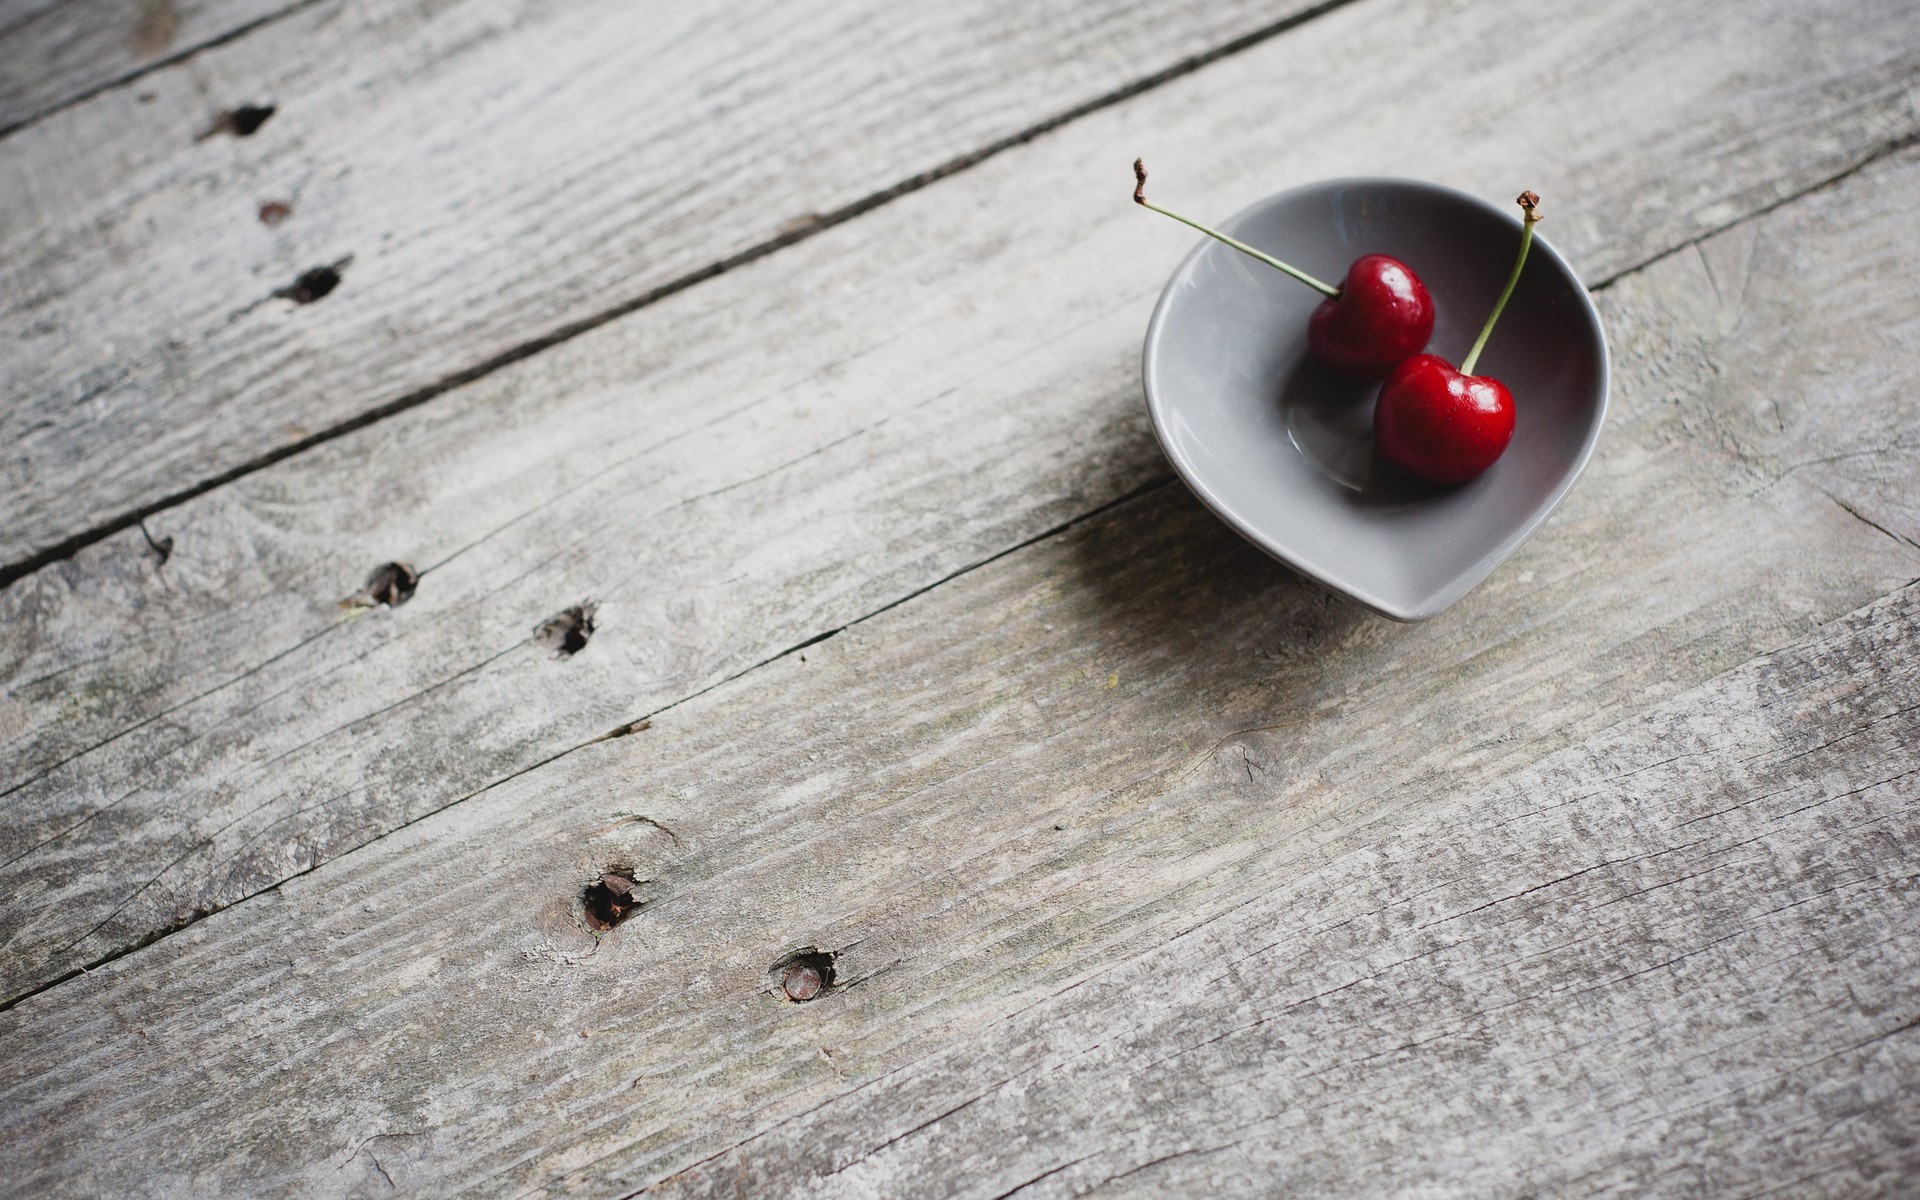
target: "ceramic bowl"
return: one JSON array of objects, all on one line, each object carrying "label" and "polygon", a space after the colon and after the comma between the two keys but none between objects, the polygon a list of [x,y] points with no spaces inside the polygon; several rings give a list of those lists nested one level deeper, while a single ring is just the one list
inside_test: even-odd
[{"label": "ceramic bowl", "polygon": [[[1607,346],[1595,308],[1575,273],[1544,235],[1554,214],[1548,202],[1520,283],[1476,368],[1508,385],[1517,407],[1515,434],[1502,459],[1471,483],[1446,489],[1412,480],[1376,456],[1370,430],[1378,385],[1349,383],[1326,372],[1306,355],[1306,323],[1321,294],[1211,239],[1203,239],[1169,279],[1147,330],[1143,358],[1145,391],[1156,434],[1177,472],[1209,508],[1263,551],[1328,588],[1394,620],[1421,621],[1438,614],[1487,576],[1536,530],[1571,488],[1593,452],[1606,412],[1609,380]],[[1262,199],[1220,226],[1228,233],[1337,286],[1353,258],[1383,252],[1405,261],[1426,283],[1437,311],[1430,351],[1458,365],[1494,303],[1519,247],[1520,215],[1458,191],[1417,181],[1361,177],[1315,183]]]}]

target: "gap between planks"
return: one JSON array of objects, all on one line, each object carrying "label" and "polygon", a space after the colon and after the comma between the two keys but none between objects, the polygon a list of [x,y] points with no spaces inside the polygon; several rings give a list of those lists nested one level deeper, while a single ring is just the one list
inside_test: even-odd
[{"label": "gap between planks", "polygon": [[574,745],[574,743],[563,743],[563,745]]},{"label": "gap between planks", "polygon": [[[338,862],[377,846],[389,838],[454,807],[551,766],[584,749],[644,727],[650,721],[941,588],[1020,552],[1057,538],[1079,526],[1148,497],[1175,482],[1171,476],[1160,476],[1013,544],[989,554],[874,607],[832,628],[807,636],[751,664],[652,709],[611,730],[571,744],[536,761],[496,777],[453,800],[389,828],[335,858],[324,859],[219,908],[194,914],[191,918],[72,969],[0,1004],[0,1013],[78,977],[144,949],[211,916],[244,903],[333,862]],[[1870,166],[1914,144],[1916,138],[1907,138],[1872,153],[1859,163],[1805,187],[1792,196],[1631,267],[1609,274],[1589,290],[1601,295],[1621,280],[1645,271],[1659,263],[1694,251],[1702,244],[1742,226],[1759,222],[1792,202],[1825,193],[1845,184]],[[1901,544],[1913,544],[1862,515],[1845,502],[1830,496],[1848,515]]]},{"label": "gap between planks", "polygon": [[[220,32],[206,36],[183,47],[82,87],[0,126],[0,140],[43,120],[110,91],[132,85],[156,71],[179,65],[205,51],[225,45],[328,0],[294,0],[278,9],[243,20]],[[17,31],[8,31],[7,38],[19,36]],[[0,49],[6,49],[5,39],[0,39]]]},{"label": "gap between planks", "polygon": [[[579,751],[645,729],[653,719],[768,666],[793,656],[963,577],[1157,491],[1174,481],[1169,475],[1151,481],[1042,532],[971,563],[828,630],[803,639],[751,665],[675,699],[613,729],[567,747],[533,763],[500,776],[439,808],[419,814],[356,848],[363,849],[450,808],[554,764]],[[230,904],[194,915],[191,919],[155,932],[145,940],[81,965],[33,990],[0,1002],[1,1013],[39,994],[138,951],[234,905]],[[234,903],[277,889],[286,882],[304,876],[337,859],[324,859]]]},{"label": "gap between planks", "polygon": [[[1882,753],[1889,739],[1897,744],[1901,728],[1910,728],[1912,706],[1899,694],[1911,691],[1915,602],[1911,594],[1891,597],[1815,630],[1814,636],[1732,668],[1655,710],[1607,726],[1549,762],[1531,762],[1522,772],[1534,782],[1512,779],[1466,794],[1460,807],[1442,806],[1416,823],[1438,833],[1452,853],[1434,854],[1404,827],[1360,826],[1333,844],[1303,846],[1307,868],[1333,865],[1332,880],[1346,887],[1317,887],[1320,876],[1293,870],[1289,890],[1274,894],[1271,873],[1277,856],[1266,855],[1265,869],[1217,872],[1228,879],[1189,878],[1189,887],[1152,911],[1128,914],[1130,937],[1103,948],[1082,947],[1074,966],[1082,973],[1065,982],[1049,979],[1045,961],[1021,965],[1027,995],[1009,997],[1003,981],[996,994],[1003,1012],[969,1011],[968,989],[941,987],[941,973],[978,964],[989,977],[1006,968],[995,965],[992,943],[981,945],[994,931],[963,928],[950,943],[940,932],[910,931],[925,951],[958,956],[956,961],[921,962],[910,979],[896,976],[895,991],[935,1006],[933,1013],[891,1011],[883,1006],[852,1013],[848,1005],[805,1010],[748,1006],[752,997],[726,992],[719,998],[690,993],[688,1006],[709,1009],[709,1020],[743,1019],[756,1025],[758,1055],[741,1053],[735,1044],[709,1047],[675,1020],[679,1010],[652,1010],[651,1022],[644,996],[623,1009],[634,1059],[616,1052],[594,1067],[571,1060],[548,1085],[566,1087],[576,1105],[592,1107],[562,1114],[548,1096],[527,1097],[522,1112],[541,1112],[548,1123],[545,1140],[534,1149],[549,1160],[536,1167],[513,1157],[519,1148],[503,1137],[500,1146],[472,1127],[466,1107],[474,1066],[467,1059],[425,1073],[443,1117],[453,1121],[434,1130],[422,1161],[417,1154],[407,1166],[491,1171],[483,1178],[469,1175],[467,1187],[515,1173],[521,1185],[532,1186],[529,1170],[560,1183],[563,1191],[625,1194],[607,1173],[650,1155],[649,1170],[663,1152],[647,1142],[646,1122],[679,1111],[672,1119],[697,1122],[701,1103],[717,1121],[736,1119],[705,1085],[703,1097],[684,1106],[676,1089],[665,1092],[648,1113],[649,1096],[632,1094],[639,1078],[661,1079],[659,1059],[678,1046],[690,1084],[698,1088],[714,1055],[769,1074],[796,1050],[827,1042],[843,1047],[835,1032],[884,1043],[896,1023],[918,1030],[918,1044],[861,1047],[851,1065],[860,1081],[822,1104],[818,1079],[780,1079],[782,1105],[765,1105],[771,1122],[739,1145],[758,1144],[751,1162],[732,1171],[733,1179],[757,1163],[776,1163],[789,1171],[816,1167],[822,1159],[829,1169],[859,1166],[890,1145],[901,1147],[893,1158],[917,1152],[907,1142],[968,1105],[959,1102],[1026,1079],[1058,1079],[1089,1068],[1088,1058],[1105,1040],[1145,1038],[1150,1048],[1167,1058],[1193,1055],[1224,1038],[1245,1034],[1268,1018],[1197,1031],[1217,1035],[1195,1045],[1174,1019],[1218,984],[1229,985],[1238,998],[1271,992],[1238,977],[1242,965],[1281,950],[1286,939],[1311,941],[1358,922],[1370,939],[1397,950],[1384,965],[1337,942],[1319,954],[1303,956],[1285,985],[1281,1012],[1313,1015],[1327,997],[1358,987],[1361,993],[1392,996],[1395,982],[1384,977],[1433,953],[1419,942],[1423,930],[1444,926],[1449,937],[1443,952],[1456,950],[1476,937],[1504,947],[1516,939],[1500,895],[1518,897],[1544,890],[1516,886],[1515,867],[1559,887],[1560,904],[1520,906],[1519,921],[1569,915],[1569,892],[1576,930],[1591,934],[1581,915],[1600,916],[1610,906],[1698,878],[1688,869],[1656,874],[1649,889],[1637,886],[1647,863],[1665,854],[1697,849],[1693,835],[1672,833],[1684,824],[1651,820],[1655,815],[1702,816],[1667,803],[1649,814],[1633,797],[1677,797],[1700,809],[1724,767],[1745,782],[1777,783],[1780,765],[1825,789],[1817,794],[1817,803],[1835,798],[1832,774],[1845,770],[1847,753],[1830,731],[1872,732]],[[517,853],[546,854],[530,847],[553,844],[552,832],[569,824],[551,805],[525,808],[513,802],[429,850],[417,839],[409,874],[420,874],[420,863],[439,861],[455,871],[455,883],[418,912],[410,908],[394,915],[394,894],[367,887],[366,877],[347,885],[341,896],[367,899],[367,912],[386,911],[390,923],[407,922],[408,930],[389,928],[373,940],[387,939],[389,959],[445,962],[449,974],[428,986],[430,994],[404,998],[378,975],[347,981],[347,963],[368,964],[367,923],[354,903],[332,903],[312,890],[189,951],[189,959],[156,966],[157,975],[123,977],[106,986],[128,985],[128,992],[85,995],[77,1003],[41,1009],[22,1032],[40,1035],[42,1046],[27,1042],[30,1055],[47,1058],[47,1024],[60,1027],[82,1048],[72,1070],[44,1063],[35,1066],[50,1089],[67,1095],[26,1093],[26,1105],[65,1113],[93,1112],[90,1097],[74,1093],[96,1090],[110,1104],[152,1105],[151,1096],[174,1100],[166,1070],[182,1069],[148,1060],[131,1063],[117,1054],[146,1052],[178,1061],[203,1035],[209,1043],[205,1076],[194,1074],[180,1090],[187,1112],[167,1115],[215,1132],[202,1145],[231,1156],[235,1145],[227,1124],[193,1110],[226,1102],[220,1094],[232,1089],[231,1105],[246,1108],[260,1091],[284,1091],[308,1129],[366,1119],[374,1112],[364,1095],[328,1084],[329,1075],[349,1075],[355,1069],[339,1056],[368,1052],[354,1016],[375,1021],[376,1030],[410,1027],[435,1008],[434,994],[459,1004],[443,1011],[442,1021],[490,1014],[490,1006],[470,993],[469,972],[476,979],[499,973],[463,951],[479,945],[513,951],[489,910],[526,910],[545,868],[518,876],[501,864],[502,880],[479,881],[479,896],[464,896],[463,888],[476,882],[468,865],[498,836],[525,836],[528,849]],[[652,964],[669,965],[676,973],[711,969],[712,938],[701,938],[685,908],[656,935],[680,950],[649,943],[655,934],[605,944],[611,954],[622,954],[616,961],[597,963],[598,974],[584,981],[580,994],[590,999]],[[1449,992],[1429,993],[1431,1008],[1402,1004],[1396,1011],[1413,1027],[1403,1031],[1371,1029],[1372,1037],[1388,1039],[1365,1058],[1390,1057],[1447,1035],[1458,1021],[1483,1015]],[[106,1143],[155,1135],[145,1122],[110,1109],[104,1135],[78,1121],[60,1127],[65,1136],[99,1138],[89,1143],[90,1155],[64,1155],[73,1166],[141,1170],[143,1160],[125,1147]],[[1610,970],[1604,954],[1572,953],[1561,982],[1591,984],[1576,988],[1524,989],[1502,1007],[1545,1001],[1663,971],[1673,963],[1655,960],[1627,977]],[[851,898],[857,912],[844,914],[824,931],[842,935],[847,926],[878,929],[900,918],[890,893]],[[1624,870],[1568,871],[1560,838],[1569,828],[1597,846],[1578,846],[1583,860],[1589,851],[1612,851],[1613,843],[1642,843],[1638,855],[1598,854]],[[265,1043],[267,1052],[300,1056],[313,1073],[291,1077],[292,1089],[268,1073],[272,1063],[249,1060],[250,1077],[229,1084],[220,1079],[241,1066],[250,1046]],[[557,1062],[567,1047],[545,1044],[521,1046],[506,1056],[530,1086]],[[339,1167],[299,1139],[275,1138],[267,1169],[286,1169],[285,1156],[305,1154],[309,1178]],[[546,995],[530,1001],[544,1020],[569,1037],[583,1015],[572,997]],[[1375,911],[1353,912],[1358,890],[1386,891],[1387,906],[1418,917],[1404,923],[1369,921]],[[312,984],[337,989],[347,1010],[337,1018],[326,1015],[327,1005],[291,999]],[[319,954],[323,961],[307,960],[303,974],[258,978],[275,955]],[[734,897],[742,880],[736,877],[681,881],[681,892],[699,888],[709,897]],[[1768,812],[1741,812],[1711,854],[1746,844],[1738,838]],[[1421,871],[1446,875],[1451,864],[1477,854],[1489,860],[1460,878],[1443,877],[1437,890]],[[1673,900],[1663,910],[1690,936],[1687,900]],[[1771,762],[1755,767],[1749,750],[1757,739],[1779,749]],[[923,808],[965,807],[964,790],[928,799]],[[984,1075],[938,1068],[958,1062],[973,1068],[984,1062],[1013,1068]],[[1230,1073],[1237,1051],[1228,1044],[1213,1052],[1215,1068]],[[1065,1129],[1045,1146],[1064,1145],[1071,1138],[1099,1135],[1100,1129]],[[978,1037],[941,1037],[942,1026],[971,1023]],[[421,1068],[399,1056],[392,1058],[396,1075],[422,1076]],[[289,1119],[289,1110],[260,1105],[261,1123]],[[1779,800],[1766,788],[1747,788],[1745,804]],[[1508,835],[1508,826],[1544,818],[1546,829]],[[1884,665],[1874,678],[1860,679],[1855,665],[1863,659]],[[1576,807],[1592,804],[1608,819],[1582,823]],[[1109,853],[1110,866],[1126,871],[1129,856],[1122,847]],[[169,1169],[166,1156],[184,1148],[176,1144],[155,1156],[151,1170]],[[606,795],[610,790],[589,785],[594,772],[581,772],[580,791]],[[945,908],[922,900],[928,921],[944,920]],[[474,1145],[476,1155],[493,1158],[484,1166],[467,1162],[462,1146]],[[1420,1104],[1388,1106],[1391,1114],[1418,1116]],[[1779,890],[1796,878],[1789,871],[1764,881]],[[1058,862],[1033,867],[1033,875],[1061,875]],[[265,1014],[286,1012],[294,1027],[272,1025]],[[761,843],[780,842],[779,830],[755,830]],[[1552,941],[1521,946],[1521,950],[1566,950]],[[222,1178],[220,1165],[202,1162],[206,1180]],[[1187,969],[1167,970],[1153,960],[1180,959]],[[227,1186],[235,1190],[264,1191],[261,1179],[242,1190],[229,1174]],[[764,1094],[739,1098],[752,1115]],[[1664,938],[1643,939],[1633,950],[1654,950]],[[1319,919],[1303,928],[1290,906]],[[1022,1045],[1040,1045],[1040,1058],[1015,1053]],[[1009,1157],[1034,1154],[1035,1144],[1009,1149]],[[1385,862],[1368,860],[1367,847],[1385,850]],[[1836,844],[1835,830],[1812,844],[1830,848]],[[1503,853],[1489,854],[1486,844],[1504,837]],[[976,881],[992,889],[1015,885],[989,878]],[[1096,1023],[1116,1020],[1115,1033],[1102,1034]],[[1170,1116],[1195,1115],[1179,1106],[1162,1107]],[[995,1161],[995,1171],[1013,1171],[1022,1164]],[[491,1045],[510,1041],[496,1032],[483,1036]],[[846,841],[872,831],[849,826]],[[1400,1097],[1422,1097],[1420,1089],[1398,1089]],[[601,764],[600,773],[620,775],[618,766]],[[1227,1019],[1239,1014],[1215,1006],[1211,1011]],[[125,1013],[120,1029],[100,1028]],[[144,1024],[152,1023],[157,1037],[145,1041]],[[942,1089],[963,1088],[963,1095],[941,1097]],[[242,979],[220,977],[223,963]],[[850,1033],[847,1021],[864,1022],[866,1028]],[[1607,1027],[1628,1035],[1636,1031],[1632,1025]],[[1012,1147],[1018,1139],[995,1140],[990,1145]],[[618,1026],[603,1030],[612,1041],[620,1036]],[[1003,865],[1017,880],[1020,864]],[[952,870],[942,875],[970,876],[971,870]],[[1708,992],[1708,1008],[1724,1007]],[[840,1119],[849,1104],[857,1119]],[[517,1118],[520,1124],[538,1124],[540,1118]],[[1065,1022],[1050,1019],[1049,1011],[1065,1015]],[[130,1027],[140,1021],[144,1031],[137,1036]],[[683,1177],[685,1168],[661,1168]],[[1863,944],[1856,936],[1848,945],[1857,950]],[[225,1168],[243,1175],[247,1165]],[[1603,973],[1598,982],[1581,972]],[[601,1076],[620,1075],[612,1086]],[[1336,1057],[1328,1065],[1338,1069],[1344,1062]]]},{"label": "gap between planks", "polygon": [[[628,299],[525,340],[465,368],[451,372],[394,399],[140,505],[0,567],[0,588],[172,507],[430,401],[716,277],[808,239],[1084,117],[1116,105],[1277,36],[1356,1],[1322,0],[1314,5],[1132,81],[855,200],[733,254],[680,275]],[[322,0],[303,0],[298,4],[198,48],[210,48],[294,14]]]}]

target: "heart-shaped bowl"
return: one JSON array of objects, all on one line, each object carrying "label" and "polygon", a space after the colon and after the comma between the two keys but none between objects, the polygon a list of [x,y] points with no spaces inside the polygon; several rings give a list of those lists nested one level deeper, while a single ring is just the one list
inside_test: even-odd
[{"label": "heart-shaped bowl", "polygon": [[[1262,550],[1301,573],[1387,617],[1407,622],[1432,618],[1485,578],[1535,531],[1571,488],[1594,451],[1606,412],[1609,382],[1607,345],[1597,312],[1574,271],[1538,230],[1522,277],[1475,370],[1505,382],[1514,397],[1517,424],[1508,450],[1486,473],[1467,484],[1443,489],[1407,477],[1377,455],[1370,432],[1378,385],[1350,383],[1327,372],[1306,355],[1306,323],[1322,294],[1209,238],[1186,257],[1166,285],[1148,328],[1142,357],[1145,392],[1156,435],[1177,472],[1210,509]],[[1427,350],[1457,365],[1471,345],[1511,270],[1522,232],[1518,206],[1510,213],[1462,192],[1423,182],[1385,178],[1354,178],[1308,184],[1258,201],[1222,225],[1226,233],[1334,284],[1360,254],[1383,252],[1406,262],[1424,281],[1436,307],[1436,326]]]}]

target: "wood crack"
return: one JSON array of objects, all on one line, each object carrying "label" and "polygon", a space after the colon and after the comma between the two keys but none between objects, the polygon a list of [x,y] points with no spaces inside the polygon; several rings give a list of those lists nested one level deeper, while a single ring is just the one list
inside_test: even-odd
[{"label": "wood crack", "polygon": [[1005,1200],[1048,1178],[1096,1156],[1096,1152],[1083,1155],[1041,1172],[1005,1191],[999,1193],[991,1200]]},{"label": "wood crack", "polygon": [[[1832,1048],[1865,1041],[1868,1073],[1907,1063],[1908,945],[1867,940],[1910,925],[1911,887],[1889,875],[1914,821],[1903,800],[1906,723],[1875,715],[1911,698],[1911,596],[1858,616],[1903,570],[1898,550],[1790,487],[1756,501],[1685,459],[1713,450],[1636,410],[1624,446],[1532,553],[1540,588],[1499,577],[1451,623],[1408,630],[1328,623],[1316,601],[1173,489],[867,629],[856,641],[679,709],[668,745],[541,768],[587,734],[693,686],[619,692],[594,670],[631,661],[673,681],[720,673],[679,646],[488,676],[427,706],[471,732],[533,695],[547,714],[583,694],[601,706],[553,735],[545,718],[415,772],[441,813],[530,759],[539,775],[314,880],[16,1014],[18,1159],[85,1163],[104,1187],[133,1175],[326,1181],[342,1150],[262,1136],[252,1158],[213,1163],[168,1128],[366,1128],[428,1114],[453,1187],[622,1192],[723,1141],[748,1147],[674,1184],[691,1192],[783,1176],[871,1184],[901,1172],[1064,1193],[1142,1159],[1167,1188],[1302,1149],[1285,1173],[1312,1182],[1315,1153],[1357,1133],[1456,1184],[1476,1169],[1420,1118],[1508,1118],[1486,1140],[1572,1146],[1528,1186],[1578,1177],[1619,1123]],[[1148,474],[1145,426],[1116,416],[1120,321],[1061,352],[1103,395],[1065,413],[1052,453],[1109,454],[1098,470],[1046,472],[1021,502],[940,526],[937,554],[875,572],[851,538],[825,588],[801,561],[772,615],[743,631],[730,609],[645,625],[648,640],[726,631],[730,668],[817,628],[830,638],[935,573]],[[459,668],[477,654],[466,621],[395,626],[393,642],[441,631],[248,720],[271,739],[165,763],[170,812],[243,807],[272,786],[287,809],[333,789],[326,770],[363,767],[371,778],[449,723],[405,714],[249,777],[242,765]],[[653,922],[572,959],[564,911],[615,807],[658,813],[688,844],[632,826],[610,837],[684,863]],[[1671,346],[1695,331],[1653,278],[1614,292],[1629,395],[1674,379],[1674,403],[1728,397]],[[779,946],[865,939],[848,974],[905,964],[838,1005],[777,1010],[744,979]],[[162,828],[143,856],[63,875],[78,852],[22,878],[68,903],[16,944],[25,955],[67,941],[180,844]],[[1694,1135],[1779,1132],[1779,1116],[1838,1117],[1843,1064],[1676,1127],[1633,1162],[1681,1155]],[[285,841],[295,864],[374,834],[406,807],[351,801],[326,823],[273,807],[220,833],[220,847]],[[586,524],[614,526],[662,487],[607,518],[576,501],[454,572],[447,609]],[[834,397],[846,402],[821,440],[871,419],[851,382],[829,379],[784,402],[748,466],[692,472],[677,495],[798,452],[786,433]],[[1735,340],[1818,339],[1841,315],[1782,303],[1793,281],[1768,277]],[[665,557],[799,489],[782,482],[702,511],[631,555]],[[1766,227],[1799,232],[1810,279],[1846,265],[1816,230],[1823,217],[1848,249],[1878,243],[1834,218],[1835,200]],[[334,646],[192,715],[198,724],[349,656]],[[421,495],[512,457],[497,437],[408,483]],[[1299,712],[1312,729],[1214,745],[1208,770],[1183,761],[1221,730]],[[1039,369],[981,385],[1010,429],[1046,386]],[[1420,923],[1575,869],[1593,873],[1435,932]],[[1223,1162],[1182,1156],[1245,1116],[1279,1130]],[[761,585],[738,539],[682,592]],[[116,579],[89,593],[78,569],[59,578],[71,629],[120,598]],[[578,599],[637,563],[590,546],[564,592]],[[818,1069],[820,1040],[887,1085],[864,1091]],[[1838,1135],[1876,1154],[1907,1126],[1882,1114]],[[454,547],[522,501],[491,496],[486,518],[448,522],[437,544]],[[191,859],[139,899],[199,895],[202,873]],[[1681,819],[1762,790],[1767,802],[1700,831]],[[1850,195],[1845,216],[1878,209],[1911,163]],[[798,472],[836,503],[833,476],[862,454],[837,453]],[[543,577],[469,614],[554,603]],[[138,772],[173,725],[103,757]],[[1810,630],[1820,641],[1736,679],[1726,674]],[[254,544],[266,563],[311,532],[299,519]],[[68,738],[139,708],[117,699],[54,733]],[[1870,388],[1881,377],[1839,366],[1822,401]],[[153,1122],[68,1122],[106,1100]],[[1151,817],[1135,803],[1184,766],[1180,790]],[[1847,989],[1864,1017],[1805,988],[1806,972]],[[1907,294],[1874,277],[1859,306],[1877,314]],[[897,362],[859,377],[876,396],[915,365]],[[466,1103],[482,1095],[511,1101],[500,1123]],[[58,821],[91,796],[67,794],[37,819]],[[1077,822],[1066,839],[1042,830],[1064,805]],[[1334,1169],[1380,1178],[1363,1150]],[[260,1065],[297,1065],[298,1095]],[[871,1143],[942,1109],[887,1150]],[[138,537],[110,551],[144,568]],[[1882,774],[1897,784],[1826,797]],[[951,1107],[1001,1075],[1001,1091]],[[458,1040],[420,1038],[450,1019]]]},{"label": "wood crack", "polygon": [[[110,91],[125,87],[157,71],[181,64],[208,50],[223,46],[329,0],[292,0],[282,8],[263,15],[95,84],[0,127],[0,139],[4,139],[25,128]],[[13,29],[0,32],[0,38],[13,33]]]},{"label": "wood crack", "polygon": [[1868,517],[1852,505],[1829,492],[1820,489],[1825,496],[1850,516],[1882,534],[1909,548],[1920,549],[1920,542],[1892,531]]},{"label": "wood crack", "polygon": [[[0,568],[0,588],[136,524],[146,518],[425,403],[721,275],[764,258],[987,161],[1064,126],[1124,102],[1355,2],[1351,0],[1326,0],[1067,109],[824,214],[804,226],[793,228],[649,289],[636,296],[543,333],[344,420],[246,460],[230,468],[55,542]],[[305,6],[322,0],[300,0]]]},{"label": "wood crack", "polygon": [[1713,239],[1752,221],[1760,219],[1797,201],[1837,188],[1882,161],[1920,144],[1920,130],[1886,140],[1871,148],[1847,167],[1810,185],[1775,199],[1689,238],[1685,241],[1613,271],[1588,287],[1590,292],[1600,292],[1622,279]]},{"label": "wood crack", "polygon": [[[212,913],[231,908],[314,870],[319,866],[359,852],[437,814],[547,766],[578,751],[650,725],[653,719],[679,706],[887,612],[926,593],[1141,498],[1171,483],[1171,477],[1158,478],[1080,515],[954,571],[831,630],[816,634],[733,674],[660,707],[631,722],[551,754],[493,780],[441,806],[398,823],[342,855],[317,862],[273,884],[214,907],[197,911],[169,926],[146,935],[135,944],[112,951],[0,1003],[2,1013],[39,994],[188,927]],[[190,855],[198,846],[182,854],[139,890],[143,891]],[[109,917],[69,946],[83,943],[125,908],[128,898]],[[482,666],[511,651],[511,647],[478,665]]]}]

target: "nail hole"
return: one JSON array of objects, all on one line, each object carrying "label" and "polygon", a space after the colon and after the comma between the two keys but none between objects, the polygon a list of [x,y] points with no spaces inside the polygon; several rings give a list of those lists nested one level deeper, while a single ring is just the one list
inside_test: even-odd
[{"label": "nail hole", "polygon": [[277,111],[274,104],[259,105],[247,104],[232,109],[224,110],[215,117],[209,126],[200,136],[201,140],[223,133],[239,137],[251,136]]},{"label": "nail hole", "polygon": [[286,299],[301,305],[309,304],[325,297],[337,288],[341,281],[341,271],[351,260],[347,259],[331,265],[314,267],[301,274],[291,285],[278,289],[271,294],[275,298]]},{"label": "nail hole", "polygon": [[340,603],[343,608],[397,607],[405,603],[414,595],[418,581],[417,573],[408,565],[400,562],[389,562],[376,567],[369,575],[362,589]]},{"label": "nail hole", "polygon": [[780,991],[789,1001],[803,1003],[815,999],[833,988],[835,955],[812,947],[806,947],[777,961],[770,969],[770,973],[777,982]]},{"label": "nail hole", "polygon": [[[262,223],[270,227],[275,227],[281,224],[291,216],[293,211],[290,205],[281,201],[269,201],[259,205],[258,218]],[[335,283],[339,282],[336,276]]]},{"label": "nail hole", "polygon": [[594,615],[598,608],[595,604],[589,603],[568,608],[537,625],[532,633],[536,645],[551,652],[554,658],[567,658],[584,648],[595,629]]},{"label": "nail hole", "polygon": [[645,881],[635,881],[632,867],[614,865],[586,888],[582,895],[583,917],[589,928],[599,932],[610,930],[644,906],[639,896],[639,888]]}]

